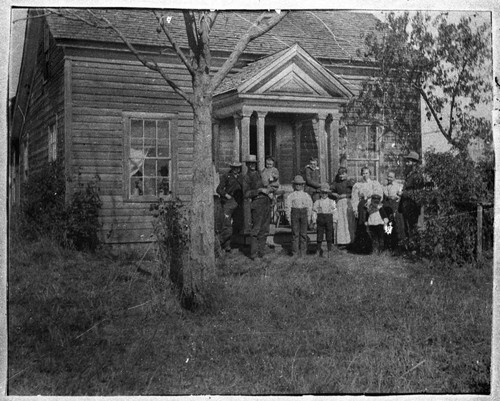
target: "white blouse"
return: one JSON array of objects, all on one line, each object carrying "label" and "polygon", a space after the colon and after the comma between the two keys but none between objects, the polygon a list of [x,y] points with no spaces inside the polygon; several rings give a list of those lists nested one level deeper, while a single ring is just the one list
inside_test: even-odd
[{"label": "white blouse", "polygon": [[368,179],[368,181],[363,181],[355,183],[352,190],[352,204],[353,210],[357,210],[360,199],[368,199],[374,194],[378,194],[382,199],[383,195],[383,190],[382,186],[378,181],[374,180]]}]

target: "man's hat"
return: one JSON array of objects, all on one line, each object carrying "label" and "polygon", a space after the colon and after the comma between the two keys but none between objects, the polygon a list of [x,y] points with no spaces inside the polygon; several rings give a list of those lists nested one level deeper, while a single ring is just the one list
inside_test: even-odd
[{"label": "man's hat", "polygon": [[300,175],[296,175],[292,183],[295,184],[304,184],[306,183],[302,176]]},{"label": "man's hat", "polygon": [[381,200],[381,196],[377,194],[372,194],[371,199],[373,202],[377,203]]},{"label": "man's hat", "polygon": [[242,167],[242,163],[238,161],[233,161],[229,164],[230,166],[231,167]]},{"label": "man's hat", "polygon": [[257,163],[257,160],[256,155],[250,155],[252,154],[248,155],[247,155],[244,161],[247,163],[254,162],[252,163]]},{"label": "man's hat", "polygon": [[416,152],[412,151],[410,151],[408,155],[404,156],[402,156],[406,159],[410,159],[418,162],[419,160],[419,156]]},{"label": "man's hat", "polygon": [[322,184],[321,184],[320,188],[320,192],[329,193],[331,192],[329,185],[330,184],[324,183]]}]

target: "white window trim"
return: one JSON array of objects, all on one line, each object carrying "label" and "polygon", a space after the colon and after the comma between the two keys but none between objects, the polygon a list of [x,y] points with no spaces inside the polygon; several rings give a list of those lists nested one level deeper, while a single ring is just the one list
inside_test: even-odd
[{"label": "white window trim", "polygon": [[[171,194],[165,194],[161,197],[175,196],[176,192],[177,170],[177,153],[175,150],[177,147],[177,125],[178,117],[177,113],[159,113],[123,112],[123,123],[124,141],[123,164],[124,200],[134,202],[153,202],[158,200],[160,196],[152,195],[133,195],[131,189],[130,159],[131,139],[131,121],[135,119],[140,120],[169,120],[170,144],[169,188]],[[143,165],[145,157],[137,162],[142,166]],[[141,154],[137,154],[139,159]]]}]

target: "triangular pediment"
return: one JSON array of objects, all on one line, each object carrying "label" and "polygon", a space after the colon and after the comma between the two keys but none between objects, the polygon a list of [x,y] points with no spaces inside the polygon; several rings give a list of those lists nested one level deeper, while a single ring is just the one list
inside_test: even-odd
[{"label": "triangular pediment", "polygon": [[346,87],[331,73],[327,70],[316,60],[298,45],[295,45],[277,54],[269,57],[270,61],[266,64],[264,59],[259,62],[262,66],[257,72],[253,74],[238,85],[238,94],[249,93],[264,95],[269,94],[297,95],[330,98],[343,98],[352,96],[351,91]]}]

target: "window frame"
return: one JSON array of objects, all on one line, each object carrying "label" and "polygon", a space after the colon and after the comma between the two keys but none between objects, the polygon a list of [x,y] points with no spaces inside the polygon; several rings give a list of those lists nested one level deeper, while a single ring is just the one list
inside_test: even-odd
[{"label": "window frame", "polygon": [[138,120],[160,120],[169,121],[170,141],[170,180],[169,185],[171,194],[175,197],[177,193],[177,151],[176,153],[177,145],[178,119],[178,113],[175,112],[167,113],[131,112],[123,112],[123,130],[124,136],[123,159],[123,178],[124,202],[156,202],[161,197],[156,195],[132,195],[130,185],[130,176],[129,163],[131,143],[131,121],[135,119]]},{"label": "window frame", "polygon": [[[350,175],[357,181],[361,179],[360,170],[362,167],[366,165],[370,167],[372,177],[378,180],[380,176],[380,168],[382,147],[380,142],[381,138],[382,127],[378,125],[374,125],[369,123],[358,122],[360,123],[339,127],[339,138],[345,138],[345,155],[339,154],[340,158],[344,157],[345,159],[346,167],[350,170]],[[365,149],[361,150],[363,154],[360,154],[358,150],[355,155],[351,154],[350,139],[350,130],[352,129],[356,130],[364,129],[364,143]],[[374,127],[374,141],[370,141],[370,132]],[[370,149],[370,144],[374,144],[374,149]],[[354,172],[348,165],[352,165],[355,170]],[[345,128],[345,133],[340,132]]]},{"label": "window frame", "polygon": [[53,124],[49,124],[47,127],[48,143],[48,161],[50,162],[54,162],[57,160],[58,156],[57,151],[58,151],[57,146],[58,135],[57,134],[57,117]]}]

